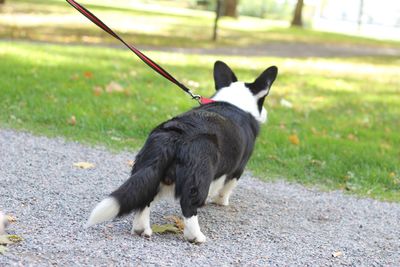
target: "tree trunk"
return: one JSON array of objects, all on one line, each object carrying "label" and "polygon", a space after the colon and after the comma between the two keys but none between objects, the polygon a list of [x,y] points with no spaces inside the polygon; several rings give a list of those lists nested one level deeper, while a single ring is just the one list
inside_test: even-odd
[{"label": "tree trunk", "polygon": [[215,14],[214,26],[213,31],[213,36],[212,40],[215,41],[217,40],[218,24],[219,19],[221,14],[221,10],[222,2],[224,0],[217,0]]},{"label": "tree trunk", "polygon": [[293,19],[291,23],[291,26],[296,26],[301,27],[303,26],[302,15],[303,8],[304,4],[304,0],[298,0],[295,9]]},{"label": "tree trunk", "polygon": [[235,17],[235,18],[238,16],[237,11],[237,7],[239,0],[224,0],[223,3],[224,7],[223,10],[223,14],[224,16]]},{"label": "tree trunk", "polygon": [[359,32],[361,30],[362,20],[363,16],[364,2],[363,0],[360,0],[359,7],[358,23],[358,28]]}]

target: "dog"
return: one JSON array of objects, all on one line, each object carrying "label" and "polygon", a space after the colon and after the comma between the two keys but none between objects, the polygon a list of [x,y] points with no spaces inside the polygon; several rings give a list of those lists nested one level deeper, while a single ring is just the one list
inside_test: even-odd
[{"label": "dog", "polygon": [[184,220],[184,236],[189,242],[202,243],[206,241],[205,235],[201,232],[196,211],[205,204],[207,197],[214,203],[225,206],[229,205],[229,199],[232,192],[243,172],[253,150],[256,138],[259,132],[260,124],[266,121],[267,113],[263,104],[278,73],[277,67],[273,66],[269,67],[252,83],[239,82],[232,70],[223,61],[217,61],[214,65],[214,77],[216,92],[212,97],[213,102],[202,105],[169,120],[156,127],[150,134],[144,145],[137,155],[129,179],[94,208],[87,222],[86,227],[135,211],[132,232],[149,238],[152,234],[150,223],[150,206],[163,196],[169,196],[179,200]]},{"label": "dog", "polygon": [[9,221],[6,215],[0,211],[0,235],[1,235],[5,234],[5,230],[8,225]]}]

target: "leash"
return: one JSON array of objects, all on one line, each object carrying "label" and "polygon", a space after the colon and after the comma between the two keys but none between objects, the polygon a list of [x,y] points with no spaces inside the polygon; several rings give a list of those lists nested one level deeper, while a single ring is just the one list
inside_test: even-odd
[{"label": "leash", "polygon": [[199,95],[193,94],[190,89],[181,83],[177,80],[163,68],[148,57],[139,50],[133,46],[128,44],[118,35],[99,19],[87,9],[75,1],[73,0],[66,0],[69,4],[77,10],[91,21],[103,30],[121,42],[127,47],[135,54],[145,63],[155,71],[168,80],[176,85],[189,95],[196,100],[201,104],[207,104],[215,101],[208,98],[205,98]]}]

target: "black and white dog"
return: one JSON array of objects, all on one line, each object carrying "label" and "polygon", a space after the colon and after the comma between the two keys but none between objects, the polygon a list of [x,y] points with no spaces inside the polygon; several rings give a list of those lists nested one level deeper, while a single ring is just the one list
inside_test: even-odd
[{"label": "black and white dog", "polygon": [[135,211],[132,232],[149,237],[153,234],[150,225],[150,206],[163,196],[169,195],[179,200],[184,218],[184,237],[191,242],[200,243],[205,242],[206,238],[200,229],[197,216],[197,209],[205,204],[207,197],[217,204],[228,206],[231,193],[242,173],[252,153],[255,141],[259,131],[259,123],[266,122],[267,114],[263,107],[263,103],[277,75],[277,68],[273,66],[268,68],[252,83],[238,82],[236,76],[224,62],[217,61],[214,66],[214,76],[216,92],[212,98],[215,102],[200,106],[161,124],[152,131],[143,147],[136,157],[130,178],[122,185],[94,208],[87,223],[89,226]]}]

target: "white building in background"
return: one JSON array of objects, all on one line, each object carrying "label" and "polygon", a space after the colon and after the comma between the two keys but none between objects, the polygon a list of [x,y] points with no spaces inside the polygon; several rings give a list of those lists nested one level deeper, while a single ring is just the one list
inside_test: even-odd
[{"label": "white building in background", "polygon": [[384,39],[391,39],[400,40],[400,0],[309,0],[305,0],[306,4],[313,9],[314,13],[312,21],[313,28],[318,30],[338,32]]}]

